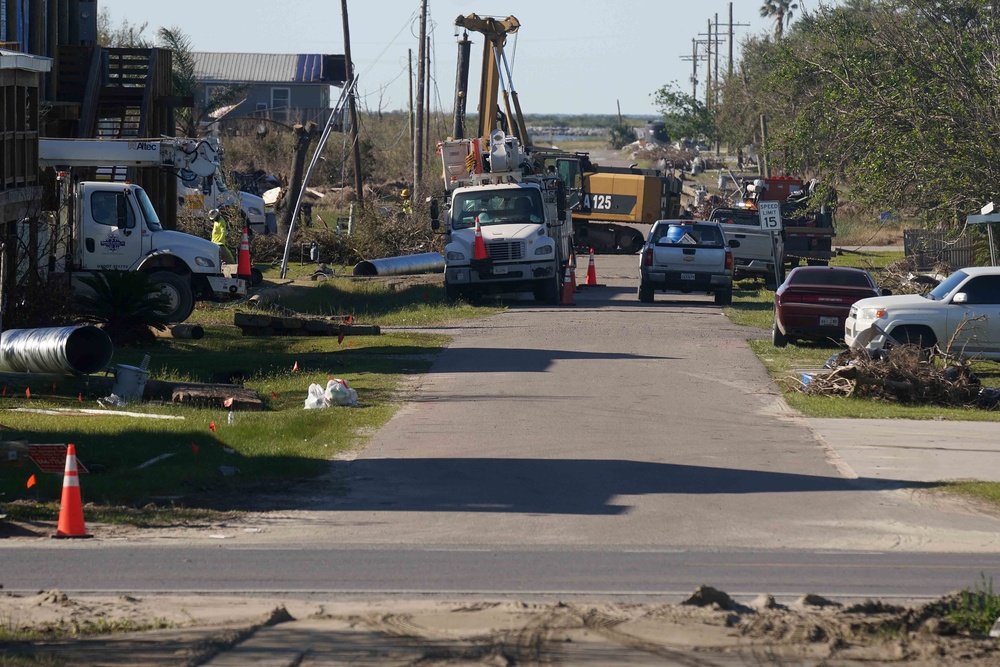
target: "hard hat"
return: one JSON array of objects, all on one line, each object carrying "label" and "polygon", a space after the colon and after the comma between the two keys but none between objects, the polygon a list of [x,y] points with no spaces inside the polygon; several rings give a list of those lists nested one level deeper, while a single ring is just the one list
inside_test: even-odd
[{"label": "hard hat", "polygon": [[209,220],[214,221],[218,219],[220,215],[220,210],[214,208],[209,211],[208,216]]},{"label": "hard hat", "polygon": [[411,195],[410,194],[409,190],[404,188],[401,192],[401,196],[405,198],[409,197]]}]

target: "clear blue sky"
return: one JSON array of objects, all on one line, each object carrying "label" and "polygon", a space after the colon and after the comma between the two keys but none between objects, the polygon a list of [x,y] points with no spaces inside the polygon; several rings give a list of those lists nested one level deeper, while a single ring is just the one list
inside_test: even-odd
[{"label": "clear blue sky", "polygon": [[[691,38],[704,39],[708,21],[718,13],[720,25],[728,22],[728,0],[516,0],[471,2],[458,0],[429,0],[432,43],[432,107],[450,110],[453,106],[456,56],[454,17],[472,13],[504,17],[512,14],[522,23],[519,32],[507,41],[508,58],[513,57],[513,79],[524,113],[616,113],[618,100],[623,114],[656,114],[651,93],[667,82],[677,81],[685,91],[690,91],[691,62],[680,59],[691,54]],[[295,53],[343,53],[341,3],[336,0],[242,0],[233,3],[208,0],[99,0],[99,8],[108,8],[115,26],[124,18],[133,23],[149,22],[145,35],[153,37],[160,26],[177,26],[190,37],[196,51]],[[417,56],[419,0],[348,0],[353,60],[360,74],[359,89],[364,110],[391,110],[407,108],[407,49]],[[734,23],[750,25],[735,28],[737,49],[743,37],[771,30],[771,23],[758,15],[762,0],[734,0]],[[469,112],[474,113],[482,44],[474,35]],[[704,63],[699,64],[700,91],[704,91]],[[728,48],[723,40],[721,68],[726,66]],[[802,0],[808,10],[815,7],[819,0]]]}]

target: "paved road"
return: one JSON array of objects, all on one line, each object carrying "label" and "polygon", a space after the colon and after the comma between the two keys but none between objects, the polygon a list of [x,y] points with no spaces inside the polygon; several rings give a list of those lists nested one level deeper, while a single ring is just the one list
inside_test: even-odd
[{"label": "paved road", "polygon": [[4,553],[3,583],[7,589],[40,588],[46,580],[71,589],[341,591],[384,593],[422,591],[665,594],[708,583],[748,592],[895,595],[933,595],[976,582],[997,550],[1000,520],[933,495],[921,478],[888,468],[876,474],[787,410],[745,342],[748,330],[732,325],[706,296],[662,297],[649,306],[635,300],[634,257],[600,257],[597,275],[608,286],[581,293],[574,308],[542,308],[526,300],[494,318],[451,329],[454,341],[425,376],[415,379],[411,401],[352,459],[336,463],[331,476],[349,490],[343,495],[319,493],[304,502],[273,498],[275,511],[242,525],[148,540],[51,545],[48,555],[24,549]]}]

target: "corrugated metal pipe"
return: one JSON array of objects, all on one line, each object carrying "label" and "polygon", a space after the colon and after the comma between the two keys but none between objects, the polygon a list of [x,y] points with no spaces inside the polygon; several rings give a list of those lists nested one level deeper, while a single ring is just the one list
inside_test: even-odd
[{"label": "corrugated metal pipe", "polygon": [[443,272],[445,266],[443,257],[440,253],[432,252],[390,258],[362,261],[355,265],[353,272],[353,276],[383,276]]},{"label": "corrugated metal pipe", "polygon": [[88,375],[104,370],[109,366],[113,353],[113,345],[107,333],[95,326],[69,326],[63,327],[5,330],[0,337],[0,371],[17,372],[49,373],[71,375]]}]

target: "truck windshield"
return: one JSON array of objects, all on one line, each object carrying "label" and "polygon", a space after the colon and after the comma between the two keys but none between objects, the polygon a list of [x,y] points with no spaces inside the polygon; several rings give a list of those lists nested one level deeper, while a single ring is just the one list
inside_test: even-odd
[{"label": "truck windshield", "polygon": [[162,226],[153,206],[144,190],[137,187],[134,191],[137,201],[146,221],[147,228],[151,231],[162,231]]},{"label": "truck windshield", "polygon": [[946,296],[969,276],[963,271],[956,271],[932,290],[931,292],[926,295],[926,298],[933,300],[941,300]]},{"label": "truck windshield", "polygon": [[451,213],[452,229],[474,228],[477,218],[481,226],[515,223],[539,223],[544,220],[543,209],[540,191],[532,188],[518,188],[505,190],[493,190],[485,192],[467,192],[456,195],[453,199]]}]

